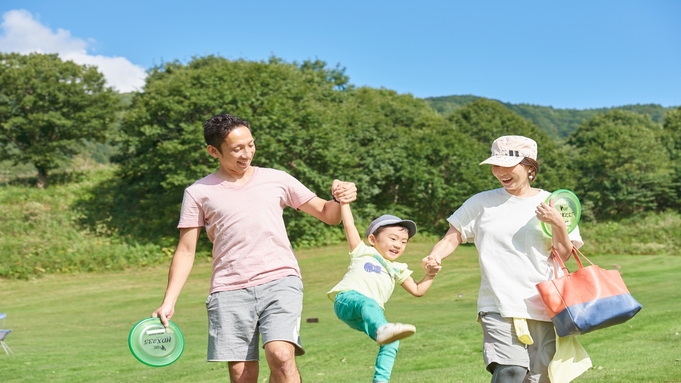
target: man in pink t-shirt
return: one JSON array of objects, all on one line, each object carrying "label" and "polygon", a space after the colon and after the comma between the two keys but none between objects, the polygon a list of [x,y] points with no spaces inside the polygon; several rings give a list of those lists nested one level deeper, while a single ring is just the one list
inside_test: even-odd
[{"label": "man in pink t-shirt", "polygon": [[260,334],[271,373],[270,381],[297,383],[301,381],[294,357],[304,353],[299,337],[300,321],[302,310],[302,283],[300,270],[287,235],[282,214],[286,205],[304,212],[328,224],[335,225],[341,222],[339,202],[350,203],[356,199],[356,187],[353,183],[334,180],[332,186],[333,201],[322,200],[296,179],[283,171],[252,166],[251,162],[256,151],[248,122],[228,114],[217,114],[204,123],[204,136],[209,154],[219,162],[219,168],[213,173],[196,182],[185,190],[179,221],[180,237],[169,271],[167,287],[162,305],[153,312],[152,317],[159,317],[165,326],[174,314],[174,306],[193,266],[197,241],[203,225],[213,245],[213,269],[209,296],[206,302],[209,324],[208,361],[228,361],[231,381],[253,383],[258,381],[259,340]]}]

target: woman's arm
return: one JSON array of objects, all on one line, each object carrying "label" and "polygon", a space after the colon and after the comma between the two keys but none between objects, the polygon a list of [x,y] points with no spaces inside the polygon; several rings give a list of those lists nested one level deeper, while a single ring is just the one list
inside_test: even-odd
[{"label": "woman's arm", "polygon": [[422,261],[422,267],[425,268],[429,260],[435,261],[439,266],[442,260],[452,254],[458,246],[462,243],[461,234],[456,228],[450,225],[448,232],[444,236],[433,248],[429,256],[425,257]]},{"label": "woman's arm", "polygon": [[567,261],[571,255],[573,246],[568,234],[565,222],[559,211],[555,208],[553,199],[551,199],[548,205],[543,202],[537,207],[536,213],[539,220],[551,225],[552,244],[563,261]]}]

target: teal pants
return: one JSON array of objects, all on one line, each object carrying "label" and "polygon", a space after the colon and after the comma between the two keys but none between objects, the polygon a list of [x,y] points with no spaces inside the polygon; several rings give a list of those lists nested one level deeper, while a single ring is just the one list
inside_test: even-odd
[{"label": "teal pants", "polygon": [[[337,317],[353,329],[366,333],[371,339],[376,340],[376,332],[378,328],[388,323],[385,317],[383,310],[374,299],[369,298],[358,292],[350,290],[338,294],[335,299],[334,308]],[[373,382],[388,382],[390,378],[392,370],[399,346],[399,340],[395,342],[381,346],[375,363],[375,373],[373,378]]]}]

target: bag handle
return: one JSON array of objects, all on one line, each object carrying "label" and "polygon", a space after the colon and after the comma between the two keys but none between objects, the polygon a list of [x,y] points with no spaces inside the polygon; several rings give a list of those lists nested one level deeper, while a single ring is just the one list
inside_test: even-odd
[{"label": "bag handle", "polygon": [[[559,267],[564,271],[564,275],[568,275],[569,271],[565,265],[564,262],[557,252],[557,249],[553,246],[551,255],[554,265],[554,274],[555,278],[558,278],[558,274],[557,271]],[[573,245],[571,253],[574,257],[579,269],[583,268],[583,265],[580,256],[582,257],[592,265],[595,265],[590,260]]]}]

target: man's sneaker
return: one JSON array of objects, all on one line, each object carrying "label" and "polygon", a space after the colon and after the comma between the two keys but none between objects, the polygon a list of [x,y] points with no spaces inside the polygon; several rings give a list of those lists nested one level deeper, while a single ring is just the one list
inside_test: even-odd
[{"label": "man's sneaker", "polygon": [[412,335],[416,332],[415,326],[409,324],[395,323],[389,323],[382,326],[377,330],[376,340],[379,345],[385,345]]}]

